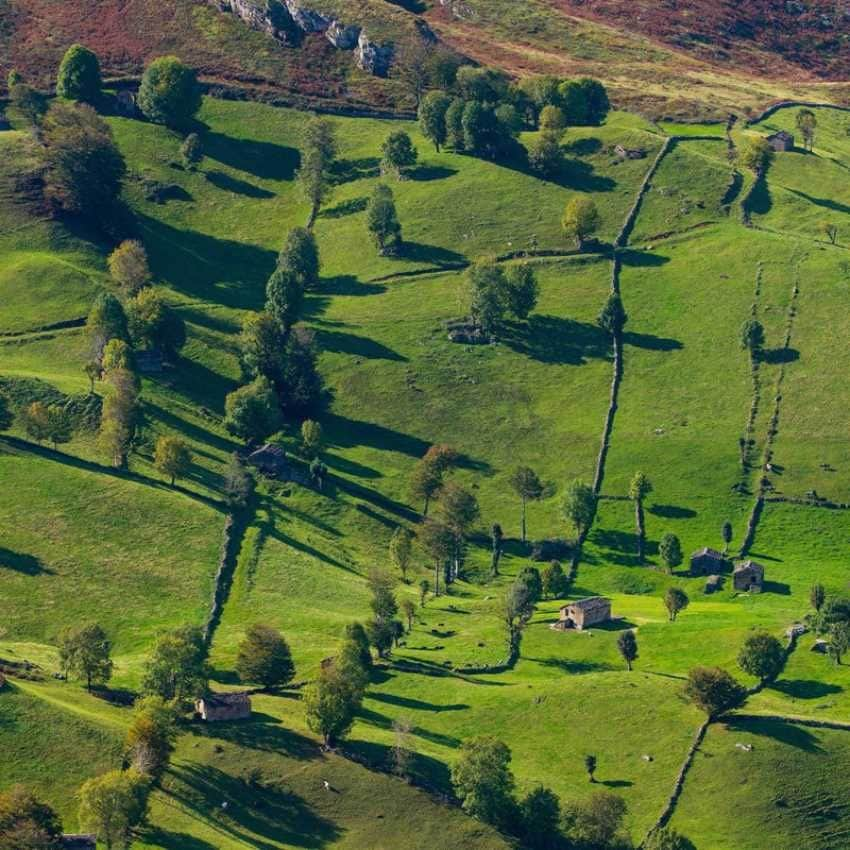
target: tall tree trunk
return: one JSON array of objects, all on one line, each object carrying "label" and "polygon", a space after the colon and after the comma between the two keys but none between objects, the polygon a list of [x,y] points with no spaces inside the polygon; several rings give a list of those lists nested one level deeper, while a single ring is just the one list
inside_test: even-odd
[{"label": "tall tree trunk", "polygon": [[522,499],[521,522],[521,540],[524,544],[526,541],[526,499],[523,495]]},{"label": "tall tree trunk", "polygon": [[430,500],[430,495],[426,495],[425,498],[423,510],[423,517],[427,517],[429,508]]},{"label": "tall tree trunk", "polygon": [[638,541],[637,549],[638,563],[642,565],[644,562],[645,536],[644,517],[643,507],[641,498],[635,501],[635,513]]},{"label": "tall tree trunk", "polygon": [[434,584],[434,596],[440,596],[439,587],[439,577],[440,569],[441,565],[439,560],[435,560],[435,571],[434,575],[435,579]]}]

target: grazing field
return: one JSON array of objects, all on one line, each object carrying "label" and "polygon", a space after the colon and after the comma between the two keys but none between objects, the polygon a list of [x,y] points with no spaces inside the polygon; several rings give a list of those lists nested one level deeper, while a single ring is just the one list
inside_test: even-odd
[{"label": "grazing field", "polygon": [[[666,134],[687,132],[616,111],[602,127],[568,129],[562,172],[545,181],[519,167],[431,149],[413,123],[361,118],[334,118],[341,148],[329,199],[316,222],[323,280],[306,298],[303,324],[314,331],[329,398],[320,414],[328,472],[322,488],[262,478],[234,538],[233,577],[209,651],[214,687],[235,690],[237,649],[250,624],[278,627],[292,647],[297,688],[254,695],[251,720],[206,727],[187,723],[134,848],[507,847],[508,839],[444,803],[461,742],[485,732],[509,743],[519,795],[544,782],[565,802],[590,794],[585,756],[597,756],[596,786],[623,796],[627,832],[638,844],[661,812],[703,715],[683,697],[684,679],[694,665],[719,665],[752,687],[736,661],[743,641],[756,628],[780,637],[810,612],[809,588],[820,581],[831,596],[846,593],[848,512],[818,505],[810,493],[848,502],[843,341],[847,294],[843,252],[811,231],[827,197],[842,216],[838,179],[848,147],[839,113],[820,109],[815,155],[780,154],[766,176],[772,204],[744,228],[722,132],[676,142],[651,180],[620,262],[619,288],[628,319],[622,338],[622,369],[594,521],[580,550],[561,504],[570,480],[594,481],[616,364],[611,336],[597,322],[612,285],[611,247]],[[116,762],[130,714],[57,679],[57,636],[64,626],[96,619],[115,643],[115,688],[136,689],[151,645],[161,629],[206,621],[224,527],[223,472],[240,443],[223,428],[224,398],[242,382],[237,335],[244,316],[263,307],[265,285],[289,228],[306,222],[308,209],[295,184],[304,112],[207,98],[200,113],[207,157],[197,172],[179,165],[177,134],[125,117],[109,120],[129,168],[125,197],[136,216],[155,280],[187,325],[187,342],[173,368],[141,379],[142,425],[127,471],[112,470],[90,431],[55,449],[33,441],[17,423],[1,438],[0,659],[38,663],[48,676],[43,682],[11,681],[0,693],[0,749],[14,753],[0,790],[17,781],[30,783],[74,825],[76,787]],[[850,819],[843,801],[850,732],[803,728],[763,714],[847,721],[848,668],[810,650],[813,633],[804,635],[777,680],[748,700],[744,715],[710,725],[671,821],[700,848],[766,850],[798,831],[802,848],[840,847]],[[9,393],[86,394],[88,344],[80,321],[96,293],[114,288],[105,270],[108,245],[42,216],[14,187],[32,152],[23,133],[0,132],[1,292],[11,306],[0,323],[0,378]],[[419,581],[433,578],[433,561],[415,545],[408,582],[395,585],[396,598],[416,602],[412,628],[377,666],[351,732],[338,753],[323,752],[305,722],[301,688],[339,648],[346,624],[370,618],[369,572],[388,566],[388,542],[396,526],[417,527],[423,507],[409,486],[415,464],[433,444],[451,444],[461,455],[452,479],[475,494],[481,512],[469,535],[461,581],[420,607]],[[506,321],[493,345],[450,343],[444,323],[468,313],[467,264],[484,257],[530,251],[540,296],[528,321]],[[503,596],[532,555],[531,541],[566,539],[560,559],[577,574],[566,598],[540,600],[509,664]],[[379,256],[366,231],[365,202],[379,180],[380,144],[396,127],[409,130],[421,157],[409,180],[391,181],[406,242],[400,257]],[[763,594],[737,593],[730,572],[712,595],[688,570],[688,555],[704,545],[722,549],[721,526],[732,525],[731,557],[743,547],[766,568]],[[577,255],[560,230],[562,207],[576,193],[594,198],[601,218],[596,250]],[[609,596],[615,620],[583,632],[552,629],[566,600]],[[195,453],[191,471],[173,487],[153,463],[153,447],[160,434],[181,436]],[[520,541],[520,503],[509,478],[519,464],[534,467],[546,486],[528,508],[529,543]],[[386,774],[396,735],[393,723],[409,724],[413,779],[429,793]],[[647,564],[640,564],[630,481],[639,470],[653,482],[646,504]],[[309,461],[293,419],[274,438],[302,473]],[[748,317],[763,323],[766,342],[754,365],[739,338]],[[685,561],[665,571],[658,545],[668,531],[680,537]],[[661,597],[670,586],[686,590],[691,604],[671,623]],[[500,573],[491,575],[491,526],[498,521],[506,535]],[[634,629],[640,651],[628,672],[617,639]],[[616,144],[645,148],[646,158],[619,161]],[[794,126],[783,110],[752,131]],[[750,541],[745,534],[759,496],[767,497]],[[170,186],[164,203],[149,200],[152,181]],[[742,464],[740,438],[751,440]]]}]

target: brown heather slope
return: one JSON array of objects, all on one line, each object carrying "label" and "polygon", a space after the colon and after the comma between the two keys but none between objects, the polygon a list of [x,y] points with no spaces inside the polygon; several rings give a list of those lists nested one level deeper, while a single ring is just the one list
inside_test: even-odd
[{"label": "brown heather slope", "polygon": [[850,96],[850,52],[844,44],[850,29],[850,18],[831,18],[834,27],[827,29],[812,9],[838,6],[833,0],[805,1],[807,11],[798,15],[787,11],[783,0],[543,0],[449,0],[433,3],[426,16],[433,29],[445,40],[479,62],[498,65],[516,73],[591,74],[609,83],[619,104],[655,115],[686,117],[720,117],[730,110],[759,109],[774,101],[788,98],[843,102]]},{"label": "brown heather slope", "polygon": [[137,76],[149,58],[173,52],[198,69],[205,81],[234,83],[252,90],[260,96],[278,96],[329,104],[394,106],[394,83],[376,79],[355,69],[351,54],[334,49],[322,35],[308,36],[299,47],[283,47],[267,35],[249,30],[232,15],[222,13],[205,0],[0,0],[0,69],[4,75],[13,66],[40,85],[50,86],[65,48],[73,42],[81,42],[98,52],[107,76]]},{"label": "brown heather slope", "polygon": [[[446,43],[478,62],[495,65],[515,74],[597,75],[609,85],[618,105],[659,117],[695,118],[722,117],[730,111],[757,110],[777,100],[795,99],[850,103],[850,14],[838,13],[845,3],[832,0],[520,0],[317,0],[303,4],[338,12],[345,22],[365,24],[382,38],[402,44],[414,30],[416,9]],[[51,82],[65,47],[77,40],[97,50],[108,74],[137,76],[147,58],[172,51],[198,68],[207,81],[245,88],[262,97],[329,106],[410,108],[398,79],[380,80],[356,69],[350,52],[333,49],[322,35],[308,36],[299,47],[284,47],[264,34],[253,32],[232,15],[222,13],[205,0],[0,0],[0,73],[14,66],[45,87]]]}]

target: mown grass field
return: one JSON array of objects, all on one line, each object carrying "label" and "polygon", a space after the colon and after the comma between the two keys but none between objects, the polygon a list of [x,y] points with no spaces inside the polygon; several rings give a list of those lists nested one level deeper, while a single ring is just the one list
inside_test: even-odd
[{"label": "mown grass field", "polygon": [[[262,483],[211,654],[216,687],[235,687],[235,651],[248,624],[264,621],[281,629],[292,646],[299,681],[307,680],[338,644],[345,623],[368,617],[367,571],[387,564],[387,540],[396,524],[414,525],[422,508],[409,498],[409,471],[432,443],[450,443],[465,456],[454,478],[476,492],[483,514],[469,550],[467,580],[418,611],[414,627],[373,682],[347,747],[372,765],[386,766],[394,718],[412,721],[417,777],[444,792],[460,741],[485,731],[508,741],[520,791],[544,781],[566,800],[588,794],[583,756],[597,755],[600,781],[627,799],[629,831],[639,841],[663,806],[701,716],[682,699],[682,679],[695,664],[719,664],[735,672],[739,645],[755,626],[779,634],[806,614],[811,583],[844,593],[847,512],[768,502],[751,553],[767,567],[765,594],[703,593],[703,580],[658,570],[657,542],[667,530],[680,536],[686,555],[705,544],[719,549],[721,523],[734,524],[733,553],[740,546],[761,472],[740,467],[739,446],[754,394],[749,361],[739,342],[740,326],[753,312],[766,326],[768,355],[759,367],[760,404],[753,420],[753,458],[761,458],[780,385],[780,415],[770,479],[775,492],[797,497],[810,488],[841,502],[845,494],[842,359],[847,292],[840,274],[844,248],[823,245],[802,227],[789,238],[764,215],[745,230],[736,204],[720,209],[731,177],[723,141],[682,140],[661,165],[641,208],[619,281],[625,306],[624,370],[597,518],[585,546],[572,596],[610,595],[618,622],[583,635],[551,630],[561,601],[543,601],[526,633],[518,665],[504,674],[465,674],[457,668],[497,663],[507,651],[497,612],[499,595],[527,561],[529,548],[510,540],[499,578],[487,578],[490,523],[499,521],[511,539],[519,534],[519,504],[506,482],[513,466],[528,463],[550,484],[547,499],[528,507],[531,539],[573,535],[559,511],[564,485],[573,478],[592,480],[612,376],[612,350],[595,320],[609,292],[611,265],[604,255],[535,260],[541,299],[529,323],[508,324],[497,346],[468,347],[448,343],[442,322],[465,311],[462,263],[523,248],[565,249],[558,217],[572,193],[589,192],[600,206],[603,239],[615,237],[662,139],[657,127],[619,112],[604,126],[567,132],[569,165],[556,180],[543,182],[519,169],[429,149],[411,124],[421,161],[412,179],[393,183],[408,248],[399,259],[380,258],[367,238],[362,204],[376,183],[380,143],[395,123],[337,118],[342,160],[333,196],[317,222],[324,281],[308,298],[305,323],[316,331],[331,402],[322,418],[330,476],[322,492],[294,485]],[[143,382],[144,426],[128,475],[112,474],[89,434],[55,452],[29,444],[19,430],[0,440],[4,488],[0,550],[0,656],[55,666],[54,640],[62,625],[94,616],[116,642],[116,686],[136,687],[144,656],[159,628],[204,620],[223,527],[221,472],[236,444],[221,427],[225,396],[240,380],[235,334],[245,313],[262,306],[264,285],[286,232],[308,213],[294,186],[301,112],[207,99],[202,112],[208,156],[197,174],[176,167],[178,139],[160,128],[124,119],[110,119],[131,171],[126,194],[138,218],[156,279],[186,320],[189,339],[175,370]],[[502,847],[504,839],[407,785],[338,756],[320,755],[295,693],[256,698],[251,722],[184,734],[138,847]],[[103,246],[12,205],[12,195],[0,191],[0,220],[23,224],[0,237],[0,266],[31,270],[0,279],[12,309],[0,324],[0,375],[43,379],[64,392],[86,392],[84,335],[78,329],[39,331],[45,324],[79,317],[106,279]],[[690,775],[674,824],[702,847],[775,848],[779,832],[756,830],[795,773],[779,827],[806,822],[807,789],[848,762],[843,732],[814,733],[811,748],[795,746],[796,731],[763,731],[752,754],[733,749],[742,720],[733,732],[714,725]],[[82,757],[74,772],[59,777],[65,749],[31,734],[38,711],[94,726],[107,741],[118,741],[129,714],[83,694],[76,683],[22,684],[0,694],[0,710],[14,715],[15,760],[0,782],[31,781],[72,820],[74,787],[105,763]],[[810,651],[806,635],[777,684],[751,700],[746,711],[846,720],[847,670]],[[197,454],[192,474],[172,491],[150,465],[154,438],[163,432],[182,434]],[[636,565],[633,504],[623,499],[636,470],[647,472],[655,488],[647,502],[648,568]],[[850,159],[850,145],[821,110],[826,170]],[[660,597],[670,584],[686,588],[692,604],[670,624]],[[615,647],[622,628],[637,628],[640,656],[628,673]],[[143,179],[174,183],[173,199],[159,205],[144,199]],[[417,550],[410,585],[398,585],[398,597],[413,596],[431,567]],[[27,154],[22,135],[3,133],[4,167]],[[619,164],[609,150],[618,142],[647,148],[648,158]],[[294,422],[277,439],[298,454]],[[781,174],[794,155],[778,157],[767,186]],[[836,803],[834,841],[848,821]],[[779,112],[771,127],[794,120]]]}]

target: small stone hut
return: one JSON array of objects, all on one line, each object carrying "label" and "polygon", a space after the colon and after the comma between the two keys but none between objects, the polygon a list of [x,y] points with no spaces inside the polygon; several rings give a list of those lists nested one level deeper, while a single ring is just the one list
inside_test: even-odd
[{"label": "small stone hut", "polygon": [[251,453],[246,461],[268,477],[281,478],[285,477],[288,467],[285,450],[281,446],[272,444],[266,444]]},{"label": "small stone hut", "polygon": [[633,160],[643,159],[646,158],[647,154],[646,150],[642,148],[628,148],[621,144],[617,144],[614,149],[615,154],[619,159],[626,160],[626,159]]},{"label": "small stone hut", "polygon": [[249,718],[251,713],[251,701],[248,693],[244,692],[236,693],[211,693],[195,701],[195,712],[204,722],[215,722],[240,720]]},{"label": "small stone hut", "polygon": [[560,610],[559,628],[582,630],[611,620],[611,599],[596,596],[578,600],[563,606]]},{"label": "small stone hut", "polygon": [[690,561],[690,572],[692,576],[708,576],[715,575],[723,571],[726,565],[726,561],[721,553],[708,547],[705,547],[691,554]]},{"label": "small stone hut", "polygon": [[128,117],[134,117],[137,111],[136,104],[136,97],[130,90],[122,89],[115,93],[115,107],[117,112],[122,115]]},{"label": "small stone hut", "polygon": [[715,574],[708,577],[705,584],[704,591],[707,595],[713,593],[721,589],[723,580],[721,576]]},{"label": "small stone hut", "polygon": [[764,567],[760,564],[751,560],[748,560],[734,567],[733,581],[735,590],[756,593],[762,592],[764,577]]},{"label": "small stone hut", "polygon": [[793,150],[795,146],[795,140],[793,135],[785,130],[782,130],[767,137],[768,144],[777,152],[785,152]]}]

